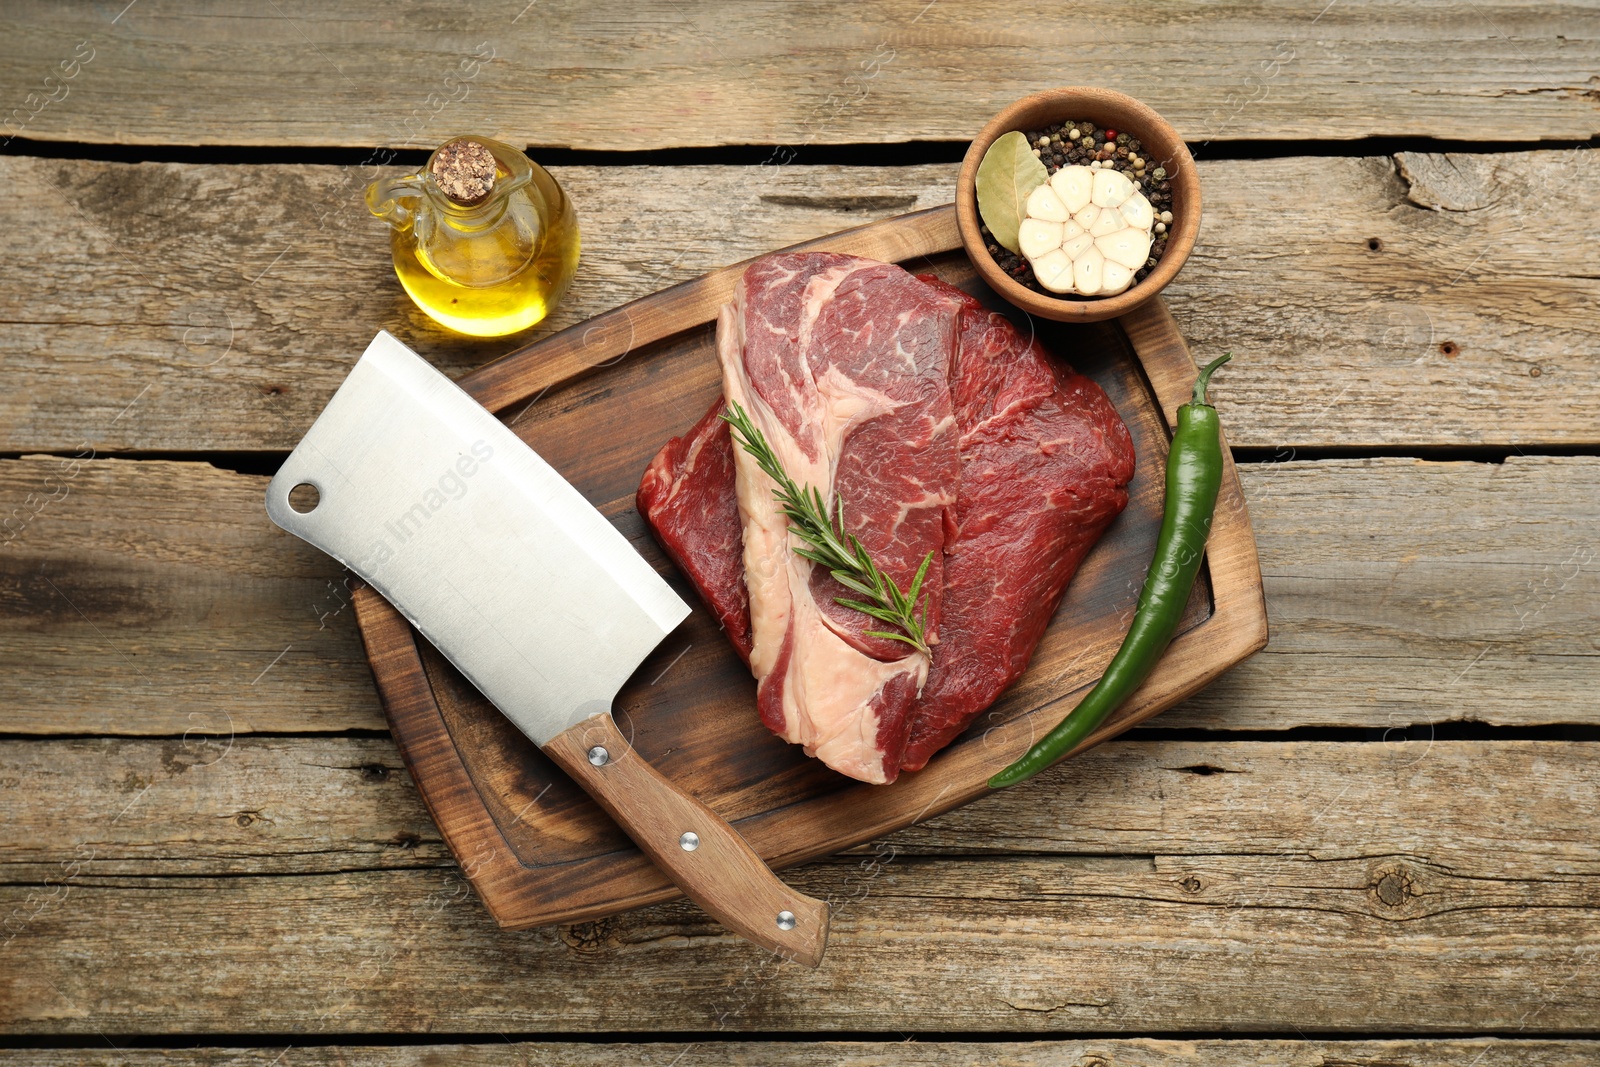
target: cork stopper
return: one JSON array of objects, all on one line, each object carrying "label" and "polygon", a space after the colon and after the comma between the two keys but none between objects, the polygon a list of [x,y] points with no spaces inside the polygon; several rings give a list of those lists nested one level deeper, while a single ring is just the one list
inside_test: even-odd
[{"label": "cork stopper", "polygon": [[493,188],[496,174],[496,160],[488,148],[481,143],[465,138],[459,138],[442,145],[433,156],[430,171],[436,184],[453,202],[465,206],[478,204],[488,197]]}]

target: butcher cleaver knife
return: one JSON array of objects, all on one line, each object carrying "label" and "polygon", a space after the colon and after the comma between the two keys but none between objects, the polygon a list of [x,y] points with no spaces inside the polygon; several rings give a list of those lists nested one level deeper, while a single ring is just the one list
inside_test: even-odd
[{"label": "butcher cleaver knife", "polygon": [[[389,333],[380,332],[269,485],[266,510],[275,523],[338,559],[383,595],[525,734],[593,796],[651,859],[702,909],[739,934],[786,957],[815,967],[825,948],[829,915],[826,903],[797,893],[779,880],[733,828],[700,802],[682,792],[633,751],[611,717],[612,702],[626,679],[690,610],[605,518],[507,427]],[[302,484],[315,489],[314,505],[289,495]]]}]

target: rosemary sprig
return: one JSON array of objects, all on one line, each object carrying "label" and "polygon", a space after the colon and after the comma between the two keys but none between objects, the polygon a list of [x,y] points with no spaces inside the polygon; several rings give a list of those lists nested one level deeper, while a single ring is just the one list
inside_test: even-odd
[{"label": "rosemary sprig", "polygon": [[856,537],[844,531],[843,500],[839,497],[836,517],[815,487],[799,485],[788,476],[763,434],[740,405],[731,401],[721,418],[728,423],[739,444],[757,461],[759,468],[777,484],[773,495],[791,524],[790,531],[808,544],[794,547],[796,554],[828,569],[839,583],[865,599],[834,598],[837,603],[899,628],[900,632],[882,630],[862,631],[872,636],[906,643],[922,653],[931,656],[924,629],[926,601],[921,588],[934,555],[929,551],[907,591],[902,592],[893,580],[878,567]]}]

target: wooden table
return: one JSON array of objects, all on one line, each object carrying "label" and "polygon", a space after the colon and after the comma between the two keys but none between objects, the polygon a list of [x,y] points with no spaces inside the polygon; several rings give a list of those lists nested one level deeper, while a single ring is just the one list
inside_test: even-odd
[{"label": "wooden table", "polygon": [[[1600,13],[1591,5],[1504,0],[953,4],[700,5],[681,0],[477,4],[109,2],[63,10],[13,3],[0,12],[0,103],[10,112],[0,215],[0,525],[0,1048],[16,1064],[1142,1064],[1576,1064],[1600,1060],[1600,532],[1600,152]],[[512,347],[446,335],[410,307],[391,274],[385,230],[360,207],[362,187],[460,130],[531,144],[577,201],[587,244],[578,281],[543,333],[728,262],[864,221],[947,202],[965,138],[1016,95],[1065,81],[1110,85],[1146,99],[1192,139],[1208,198],[1200,245],[1168,298],[1198,357],[1237,354],[1215,393],[1241,465],[1267,580],[1273,645],[1195,700],[1035,782],[792,874],[797,887],[838,901],[828,962],[816,973],[775,966],[684,903],[522,934],[497,930],[457,872],[390,742],[334,564],[265,521],[263,485],[378,327],[389,329],[455,376]]]}]

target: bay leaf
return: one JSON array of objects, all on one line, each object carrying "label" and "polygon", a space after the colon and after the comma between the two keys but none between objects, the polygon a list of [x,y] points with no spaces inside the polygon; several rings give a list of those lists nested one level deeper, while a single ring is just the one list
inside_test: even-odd
[{"label": "bay leaf", "polygon": [[1020,254],[1018,235],[1020,223],[1026,216],[1026,202],[1029,195],[1047,180],[1048,174],[1045,166],[1034,153],[1025,135],[1017,131],[1011,131],[996,139],[986,152],[977,170],[975,182],[979,214],[998,243],[1014,253]]}]

